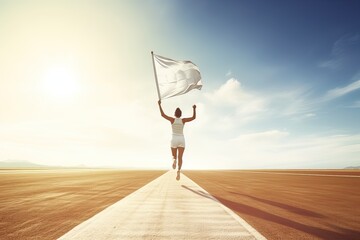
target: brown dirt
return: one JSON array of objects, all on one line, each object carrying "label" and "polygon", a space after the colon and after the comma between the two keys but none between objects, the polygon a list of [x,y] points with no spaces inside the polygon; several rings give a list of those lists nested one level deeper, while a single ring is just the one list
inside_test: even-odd
[{"label": "brown dirt", "polygon": [[[324,171],[283,171],[270,171],[259,170],[255,171],[185,171],[185,174],[245,220],[268,239],[332,239],[336,240],[343,239],[360,239],[360,177],[337,177],[324,175],[360,175],[360,171],[353,170],[335,171],[328,170]],[[287,173],[320,174],[323,176],[289,175]]]},{"label": "brown dirt", "polygon": [[83,221],[87,219],[161,175],[165,171],[139,171],[93,170],[68,170],[0,170],[0,239],[55,239],[61,236]]}]

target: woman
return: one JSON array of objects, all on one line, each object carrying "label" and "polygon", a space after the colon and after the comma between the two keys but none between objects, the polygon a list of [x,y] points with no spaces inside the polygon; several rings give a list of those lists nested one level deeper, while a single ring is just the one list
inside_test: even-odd
[{"label": "woman", "polygon": [[196,117],[196,105],[193,105],[193,116],[189,118],[181,118],[182,113],[179,107],[175,111],[175,118],[168,116],[164,113],[162,108],[161,106],[161,102],[159,99],[158,103],[162,117],[171,122],[172,128],[171,150],[173,158],[173,164],[172,166],[174,170],[176,168],[177,158],[178,160],[178,168],[176,180],[180,180],[180,172],[182,165],[182,159],[185,148],[185,141],[183,133],[183,128],[185,123],[194,120]]}]

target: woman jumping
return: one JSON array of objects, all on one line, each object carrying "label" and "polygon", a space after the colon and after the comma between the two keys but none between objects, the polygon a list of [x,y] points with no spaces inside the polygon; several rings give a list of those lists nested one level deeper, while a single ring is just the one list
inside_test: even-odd
[{"label": "woman jumping", "polygon": [[185,148],[185,139],[183,133],[184,124],[193,120],[196,118],[196,105],[193,105],[193,116],[189,118],[180,118],[182,114],[182,113],[179,107],[175,111],[175,118],[168,116],[164,113],[162,108],[161,106],[161,102],[159,99],[158,103],[162,117],[171,122],[172,128],[171,150],[173,159],[173,166],[172,164],[173,169],[176,169],[177,158],[178,160],[178,168],[176,180],[180,180],[180,172],[182,165],[182,159]]}]

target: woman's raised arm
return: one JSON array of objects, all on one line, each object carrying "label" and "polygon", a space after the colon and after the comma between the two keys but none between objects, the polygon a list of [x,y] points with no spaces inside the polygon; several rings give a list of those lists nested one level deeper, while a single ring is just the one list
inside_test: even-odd
[{"label": "woman's raised arm", "polygon": [[189,118],[183,118],[183,123],[193,121],[195,118],[196,120],[196,105],[193,105],[193,116]]},{"label": "woman's raised arm", "polygon": [[161,100],[159,100],[158,103],[160,111],[162,117],[171,122],[175,121],[173,120],[175,119],[171,117],[166,115],[163,110],[161,104]]}]

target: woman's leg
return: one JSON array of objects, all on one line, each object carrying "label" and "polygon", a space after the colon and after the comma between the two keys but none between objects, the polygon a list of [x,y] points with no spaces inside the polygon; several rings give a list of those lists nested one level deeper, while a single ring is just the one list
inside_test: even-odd
[{"label": "woman's leg", "polygon": [[177,159],[177,148],[172,148],[171,146],[171,150],[173,158],[173,159]]},{"label": "woman's leg", "polygon": [[176,148],[178,149],[178,168],[176,180],[180,180],[180,172],[182,165],[182,159],[184,151],[184,147],[180,147]]},{"label": "woman's leg", "polygon": [[182,166],[182,159],[185,148],[183,147],[178,147],[178,171],[180,171]]},{"label": "woman's leg", "polygon": [[177,152],[177,148],[171,148],[171,150],[173,158],[173,165],[172,166],[174,170],[176,167]]}]

